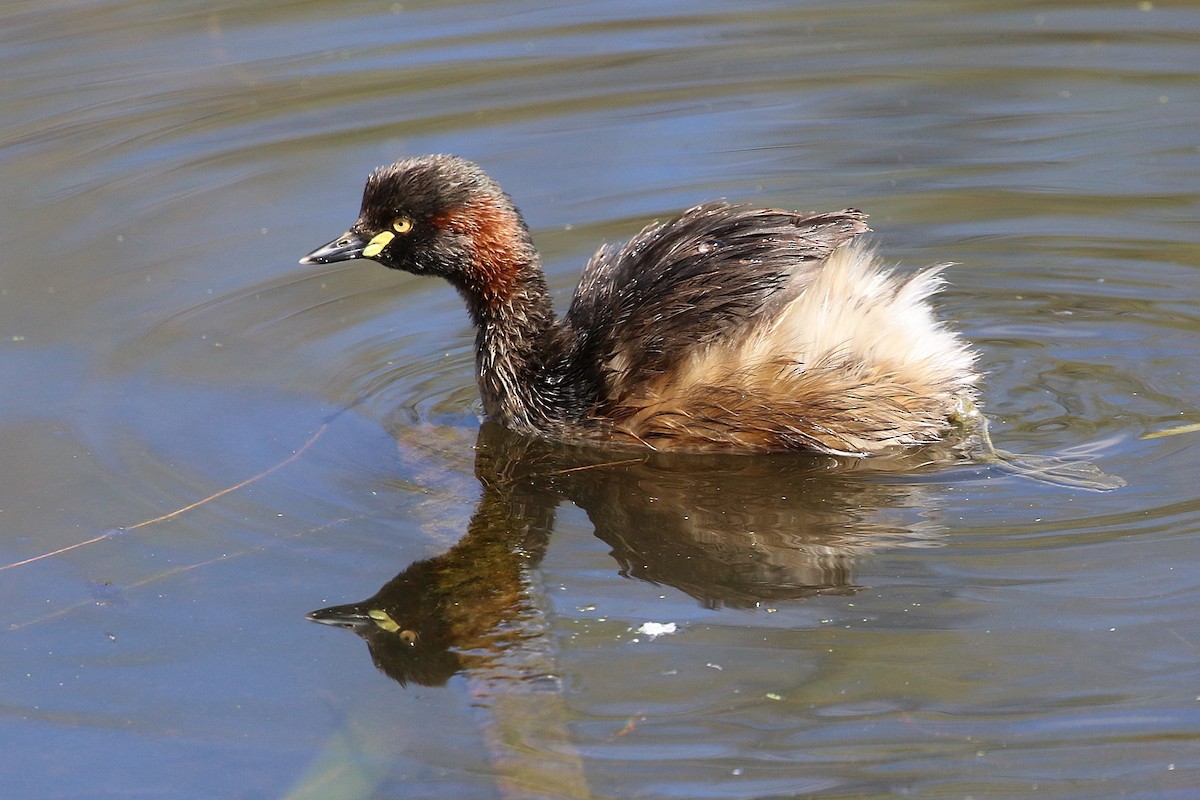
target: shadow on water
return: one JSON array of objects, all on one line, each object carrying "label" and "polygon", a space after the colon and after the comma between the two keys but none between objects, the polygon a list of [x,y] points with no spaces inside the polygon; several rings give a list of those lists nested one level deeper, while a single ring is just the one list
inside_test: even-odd
[{"label": "shadow on water", "polygon": [[562,445],[509,432],[496,424],[484,423],[476,446],[475,472],[483,492],[463,538],[444,554],[412,563],[365,601],[316,610],[308,615],[311,620],[350,629],[365,639],[376,667],[401,684],[441,685],[461,671],[482,679],[536,677],[522,654],[538,636],[540,614],[531,576],[547,551],[559,502],[567,499],[585,511],[624,577],[675,587],[709,607],[753,608],[764,602],[794,601],[820,594],[854,593],[856,557],[886,546],[926,546],[936,541],[939,528],[931,494],[920,481],[888,482],[880,471],[866,473],[835,457],[642,454]]}]

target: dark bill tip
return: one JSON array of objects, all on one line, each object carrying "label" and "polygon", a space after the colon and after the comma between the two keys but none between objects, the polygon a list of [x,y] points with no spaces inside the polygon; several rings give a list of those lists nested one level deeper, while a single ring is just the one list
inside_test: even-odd
[{"label": "dark bill tip", "polygon": [[360,630],[371,627],[372,623],[371,618],[356,605],[345,605],[316,610],[305,615],[308,620],[322,624],[346,628],[352,630]]},{"label": "dark bill tip", "polygon": [[363,249],[368,243],[365,237],[359,234],[348,231],[339,238],[324,245],[311,252],[301,259],[299,263],[304,265],[337,263],[356,259],[363,258]]}]

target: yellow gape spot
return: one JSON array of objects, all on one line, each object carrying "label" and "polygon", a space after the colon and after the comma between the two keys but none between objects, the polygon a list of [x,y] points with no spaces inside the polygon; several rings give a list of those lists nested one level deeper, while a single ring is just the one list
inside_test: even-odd
[{"label": "yellow gape spot", "polygon": [[362,252],[363,257],[368,258],[372,258],[379,254],[395,237],[395,233],[389,231],[385,231],[378,234],[370,240]]},{"label": "yellow gape spot", "polygon": [[393,633],[401,629],[399,624],[394,621],[387,612],[380,609],[370,609],[367,614],[375,623],[380,628],[388,632]]}]

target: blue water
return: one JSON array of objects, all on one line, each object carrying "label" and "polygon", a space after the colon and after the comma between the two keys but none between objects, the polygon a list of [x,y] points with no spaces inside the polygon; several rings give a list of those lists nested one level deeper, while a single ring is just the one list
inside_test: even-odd
[{"label": "blue water", "polygon": [[[0,567],[0,785],[19,798],[975,797],[1190,798],[1200,793],[1197,452],[1200,334],[1199,11],[1185,3],[493,3],[143,3],[99,1],[0,10]],[[452,289],[361,262],[333,270],[295,264],[353,220],[365,174],[377,165],[420,152],[455,152],[481,162],[518,201],[534,233],[562,308],[589,253],[683,207],[715,196],[794,208],[867,210],[882,257],[909,267],[956,261],[938,311],[978,346],[993,438],[1008,451],[1089,458],[1129,484],[1107,494],[1049,486],[986,465],[874,475],[818,458],[620,462],[480,432],[469,323]],[[418,656],[305,620],[307,611],[364,600],[420,633]],[[380,587],[421,573],[435,577],[390,595]]]}]

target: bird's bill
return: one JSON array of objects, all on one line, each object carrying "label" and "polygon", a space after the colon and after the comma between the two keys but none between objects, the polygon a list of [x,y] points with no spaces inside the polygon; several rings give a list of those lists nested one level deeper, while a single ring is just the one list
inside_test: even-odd
[{"label": "bird's bill", "polygon": [[313,622],[340,627],[352,630],[362,630],[371,628],[374,624],[370,615],[358,606],[353,604],[320,609],[306,614],[306,618]]},{"label": "bird's bill", "polygon": [[316,249],[301,259],[299,263],[307,265],[316,264],[328,264],[342,262],[367,257],[363,252],[372,243],[367,236],[353,231],[348,231],[336,239]]}]

